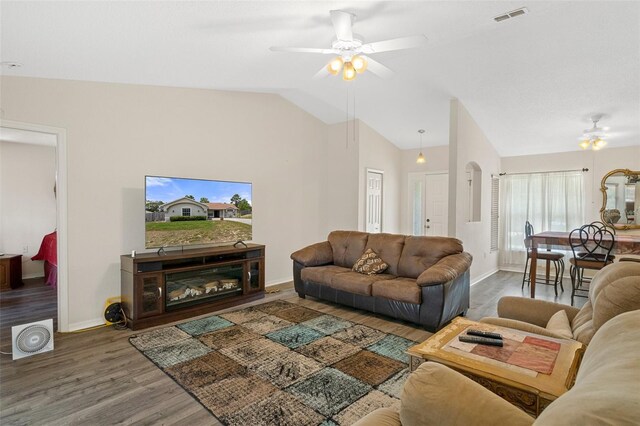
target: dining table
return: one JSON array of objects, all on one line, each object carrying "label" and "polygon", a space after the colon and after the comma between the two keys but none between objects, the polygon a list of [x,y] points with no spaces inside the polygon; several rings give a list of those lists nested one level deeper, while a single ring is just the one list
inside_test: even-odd
[{"label": "dining table", "polygon": [[[547,231],[531,235],[531,254],[530,258],[531,264],[531,271],[536,271],[537,265],[537,254],[539,248],[550,249],[571,249],[570,240],[570,232]],[[611,254],[621,254],[640,255],[640,234],[620,234],[615,236],[615,242]],[[530,279],[530,297],[535,298],[536,273],[532,273]]]}]

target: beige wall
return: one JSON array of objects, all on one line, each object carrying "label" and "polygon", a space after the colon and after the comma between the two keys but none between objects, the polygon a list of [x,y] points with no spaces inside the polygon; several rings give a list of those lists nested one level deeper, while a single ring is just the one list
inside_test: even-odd
[{"label": "beige wall", "polygon": [[68,168],[68,203],[69,321],[71,329],[100,322],[105,299],[120,294],[120,254],[144,249],[144,174],[253,182],[254,241],[267,245],[266,283],[282,282],[291,278],[290,253],[307,244],[325,238],[327,229],[325,195],[327,168],[327,126],[277,95],[235,92],[11,77],[1,79],[3,119],[60,127],[67,130]]},{"label": "beige wall", "polygon": [[328,125],[327,150],[327,195],[326,199],[327,231],[340,229],[365,231],[366,169],[382,170],[384,174],[383,183],[383,232],[398,233],[400,226],[400,182],[402,178],[401,165],[401,150],[360,120]]},{"label": "beige wall", "polygon": [[601,181],[605,174],[614,169],[623,168],[634,170],[640,170],[640,143],[636,146],[615,148],[615,140],[612,140],[607,147],[599,151],[585,150],[564,153],[508,157],[502,158],[502,171],[509,173],[562,170],[587,168],[590,170],[585,173],[585,179],[586,189],[585,194],[586,218],[588,222],[600,219],[600,210],[602,206],[602,193],[600,189]]},{"label": "beige wall", "polygon": [[412,233],[410,216],[411,210],[409,195],[410,191],[408,185],[408,177],[410,173],[423,173],[448,172],[449,166],[449,145],[432,147],[422,149],[426,162],[421,164],[415,163],[421,149],[411,149],[401,151],[401,172],[400,191],[401,195],[400,200],[400,221],[401,233],[408,234]]},{"label": "beige wall", "polygon": [[[458,238],[462,240],[465,250],[473,255],[473,262],[471,268],[471,279],[473,283],[495,272],[498,268],[498,251],[490,252],[490,243],[491,174],[496,175],[500,172],[501,159],[491,143],[462,104],[457,100],[451,100],[450,160],[449,181],[450,194],[449,207],[449,230]],[[481,220],[476,222],[469,222],[468,186],[465,168],[469,162],[475,162],[480,166],[482,174],[481,199]]]},{"label": "beige wall", "polygon": [[[327,233],[333,230],[358,230],[358,211],[359,205],[358,201],[359,187],[358,165],[359,159],[359,145],[357,133],[354,138],[353,123],[339,123],[328,126],[326,168],[327,172],[326,185],[326,195],[324,199],[327,224]],[[309,161],[317,162],[317,159],[309,159]],[[347,124],[350,128],[347,136]]]},{"label": "beige wall", "polygon": [[[22,276],[25,278],[44,277],[43,262],[30,260],[38,251],[44,235],[53,232],[56,227],[56,205],[53,187],[55,182],[56,154],[54,147],[0,141],[0,252],[23,255]],[[27,252],[23,253],[23,247],[28,247]]]},{"label": "beige wall", "polygon": [[401,150],[364,123],[358,120],[359,159],[358,178],[359,185],[358,208],[358,230],[366,231],[366,169],[373,169],[383,171],[383,199],[382,232],[389,233],[400,233],[400,198],[402,173],[401,168]]}]

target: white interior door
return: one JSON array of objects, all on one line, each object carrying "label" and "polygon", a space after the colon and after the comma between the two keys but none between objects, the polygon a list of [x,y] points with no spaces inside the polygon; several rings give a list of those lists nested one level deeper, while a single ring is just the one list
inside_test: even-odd
[{"label": "white interior door", "polygon": [[382,230],[382,202],[383,174],[379,172],[367,171],[366,207],[366,232],[375,233],[380,233]]},{"label": "white interior door", "polygon": [[411,229],[413,235],[446,236],[448,232],[448,173],[441,173],[439,174],[411,174],[408,180],[409,184],[410,216]]}]

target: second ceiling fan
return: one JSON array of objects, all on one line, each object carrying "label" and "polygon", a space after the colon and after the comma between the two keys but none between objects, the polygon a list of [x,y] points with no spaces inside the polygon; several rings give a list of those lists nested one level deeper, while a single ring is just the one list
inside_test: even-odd
[{"label": "second ceiling fan", "polygon": [[331,48],[276,47],[271,47],[271,51],[278,51],[300,53],[317,53],[331,55],[337,55],[313,77],[320,78],[329,75],[337,75],[342,72],[343,79],[349,81],[355,79],[357,75],[367,70],[383,78],[387,78],[393,75],[392,71],[384,65],[368,56],[377,53],[423,47],[427,41],[425,35],[417,35],[364,44],[363,38],[353,33],[352,26],[356,15],[340,10],[331,10],[330,14],[332,23],[337,37],[333,42]]}]

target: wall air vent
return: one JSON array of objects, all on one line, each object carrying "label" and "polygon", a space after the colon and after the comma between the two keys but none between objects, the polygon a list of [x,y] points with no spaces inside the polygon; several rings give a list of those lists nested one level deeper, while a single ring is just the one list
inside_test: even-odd
[{"label": "wall air vent", "polygon": [[496,22],[501,22],[506,20],[512,18],[523,15],[528,13],[528,9],[524,7],[523,7],[497,16],[492,19]]}]

